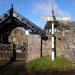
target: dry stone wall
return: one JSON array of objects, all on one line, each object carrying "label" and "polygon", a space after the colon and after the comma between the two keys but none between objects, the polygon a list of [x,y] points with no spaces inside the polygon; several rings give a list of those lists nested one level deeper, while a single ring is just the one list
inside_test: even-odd
[{"label": "dry stone wall", "polygon": [[48,35],[48,40],[47,41],[43,40],[42,45],[42,54],[43,56],[50,55],[51,55],[51,35],[48,34],[47,37]]},{"label": "dry stone wall", "polygon": [[[64,37],[63,35],[62,37],[62,33],[55,33],[56,39],[56,55],[60,57],[62,56],[74,61],[75,61],[75,33],[71,31],[72,32],[66,32]],[[51,55],[51,34],[47,33],[49,34],[46,36],[48,36],[48,40],[47,41],[43,41],[43,46],[42,44],[43,49],[42,47],[43,55],[43,56],[46,55]]]},{"label": "dry stone wall", "polygon": [[[62,56],[74,61],[75,59],[75,33],[71,32],[66,32],[64,37],[63,35],[62,37],[62,33],[55,33],[56,39],[56,55],[60,57],[62,57]],[[41,46],[41,37],[38,35],[28,35],[28,48],[27,53],[28,51],[27,55],[28,53],[27,59],[30,60],[37,58],[41,57],[40,56]],[[50,55],[51,55],[51,34],[49,33],[46,35],[48,36],[48,40],[46,41],[43,40],[42,43],[42,54],[43,56]]]},{"label": "dry stone wall", "polygon": [[[19,33],[17,33],[17,31],[13,33],[12,33],[9,38],[10,43],[13,39],[13,38],[17,38],[16,39],[14,43],[17,45],[23,45],[27,44],[28,48],[27,46],[27,56],[26,54],[27,58],[27,61],[30,60],[37,58],[39,58],[41,53],[41,37],[39,35],[35,35],[29,34],[30,35],[25,35],[24,32],[19,31],[21,32]],[[63,35],[62,37],[62,33],[55,33],[56,39],[56,55],[61,57],[62,56],[72,60],[75,60],[75,33],[73,32],[66,32],[64,37]],[[42,54],[43,56],[50,55],[51,55],[51,33],[47,33],[48,39],[49,40],[45,41],[43,39],[42,44]]]},{"label": "dry stone wall", "polygon": [[[42,51],[44,52],[42,52],[44,57],[46,55],[51,55],[51,34],[49,33],[46,35],[48,36],[48,40],[46,41],[43,40],[42,47]],[[59,56],[63,56],[64,52],[63,45],[62,41],[57,38],[60,38],[58,37],[62,35],[58,34],[60,33],[56,34],[55,33],[56,39],[56,55]]]},{"label": "dry stone wall", "polygon": [[41,37],[38,35],[29,35],[28,38],[28,48],[27,53],[28,51],[28,55],[27,59],[30,60],[37,58],[41,57],[40,56],[41,43]]},{"label": "dry stone wall", "polygon": [[65,57],[67,57],[67,58],[72,60],[75,61],[75,33],[73,32],[68,32],[67,34],[66,32],[65,38],[64,36],[63,40],[65,51],[64,50],[65,54],[64,53]]}]

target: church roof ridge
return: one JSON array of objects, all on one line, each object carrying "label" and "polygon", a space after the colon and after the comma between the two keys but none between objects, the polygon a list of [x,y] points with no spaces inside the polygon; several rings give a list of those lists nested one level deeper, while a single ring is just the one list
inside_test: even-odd
[{"label": "church roof ridge", "polygon": [[45,35],[45,31],[43,30],[39,27],[33,23],[25,17],[16,11],[13,6],[10,8],[10,9],[0,16],[0,23],[5,21],[8,17],[15,17],[16,18],[24,24],[25,24],[31,29],[35,32],[37,32],[37,34],[41,35],[39,36]]}]

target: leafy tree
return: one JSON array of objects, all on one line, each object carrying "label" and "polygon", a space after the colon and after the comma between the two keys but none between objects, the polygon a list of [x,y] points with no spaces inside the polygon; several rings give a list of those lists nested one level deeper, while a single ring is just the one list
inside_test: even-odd
[{"label": "leafy tree", "polygon": [[[48,30],[51,29],[52,25],[52,21],[47,21],[45,26],[44,29],[44,30]],[[55,29],[59,24],[59,22],[57,20],[55,23]]]},{"label": "leafy tree", "polygon": [[75,32],[75,27],[74,28],[73,26],[72,31]]}]

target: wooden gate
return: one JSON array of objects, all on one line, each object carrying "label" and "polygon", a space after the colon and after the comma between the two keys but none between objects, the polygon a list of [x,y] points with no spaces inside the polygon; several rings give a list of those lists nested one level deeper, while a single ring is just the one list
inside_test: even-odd
[{"label": "wooden gate", "polygon": [[16,53],[16,60],[26,60],[27,58],[27,46],[25,45],[17,45],[16,47],[15,45]]},{"label": "wooden gate", "polygon": [[[25,45],[14,45],[16,46],[9,44],[1,44],[0,47],[0,60],[9,60],[13,59],[14,55],[15,57],[15,59],[18,60],[26,60],[27,54],[27,46]],[[15,51],[15,56],[14,53],[14,49]]]}]

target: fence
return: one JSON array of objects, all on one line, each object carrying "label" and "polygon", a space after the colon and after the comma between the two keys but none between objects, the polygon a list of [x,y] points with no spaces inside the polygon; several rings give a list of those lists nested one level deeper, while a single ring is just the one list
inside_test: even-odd
[{"label": "fence", "polygon": [[[13,58],[13,57],[17,60],[26,60],[27,54],[27,45],[14,45],[16,46],[9,44],[1,44],[0,47],[0,60],[9,60]],[[14,52],[15,50],[15,54]]]}]

